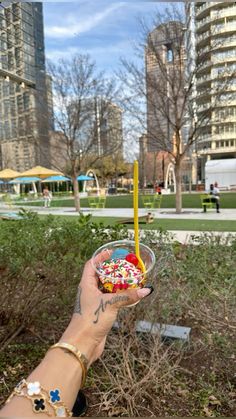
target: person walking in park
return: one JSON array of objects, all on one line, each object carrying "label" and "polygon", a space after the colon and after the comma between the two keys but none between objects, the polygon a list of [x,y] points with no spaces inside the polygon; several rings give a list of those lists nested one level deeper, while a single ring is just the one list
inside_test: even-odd
[{"label": "person walking in park", "polygon": [[46,208],[50,207],[51,200],[52,198],[52,194],[50,190],[49,190],[47,186],[45,186],[43,190],[44,206]]}]

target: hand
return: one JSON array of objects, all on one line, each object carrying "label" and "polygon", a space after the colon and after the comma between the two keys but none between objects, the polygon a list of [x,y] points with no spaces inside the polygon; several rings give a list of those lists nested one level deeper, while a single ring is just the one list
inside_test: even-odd
[{"label": "hand", "polygon": [[[152,292],[152,287],[148,287],[140,289],[134,289],[120,292],[116,294],[112,293],[104,294],[98,289],[98,281],[96,273],[90,259],[85,266],[80,284],[78,290],[74,312],[70,323],[60,341],[71,343],[78,347],[88,358],[90,364],[96,360],[102,353],[104,348],[106,337],[116,319],[118,311],[121,308],[137,302]],[[97,256],[99,263],[105,260],[109,257],[106,249]]]}]

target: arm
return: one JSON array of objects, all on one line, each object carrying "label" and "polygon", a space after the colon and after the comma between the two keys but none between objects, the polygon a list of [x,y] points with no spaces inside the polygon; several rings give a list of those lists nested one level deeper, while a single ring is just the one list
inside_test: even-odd
[{"label": "arm", "polygon": [[[97,285],[97,279],[90,260],[85,266],[81,281],[79,286],[73,315],[67,328],[61,337],[60,342],[65,342],[73,345],[79,349],[87,358],[89,367],[102,353],[104,348],[106,337],[112,326],[116,318],[119,308],[136,302],[148,295],[152,292],[152,288],[135,289],[123,292],[119,294],[102,294]],[[39,365],[30,375],[27,379],[27,382],[40,382],[40,385],[48,391],[58,389],[60,390],[61,398],[69,410],[71,410],[81,385],[82,373],[82,367],[74,355],[60,348],[55,348],[47,352],[45,357]],[[0,413],[1,417],[11,416],[15,416],[17,411],[17,416],[26,416],[47,417],[46,413],[37,414],[32,411],[31,402],[24,397],[13,396],[9,403],[4,406]],[[98,255],[101,261],[107,259],[107,250]]]}]

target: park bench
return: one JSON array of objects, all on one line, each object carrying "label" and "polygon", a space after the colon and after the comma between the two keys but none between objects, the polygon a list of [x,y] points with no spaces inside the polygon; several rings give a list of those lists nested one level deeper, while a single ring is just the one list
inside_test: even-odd
[{"label": "park bench", "polygon": [[162,195],[156,194],[155,195],[149,196],[144,195],[142,198],[144,207],[148,209],[159,208],[161,207]]},{"label": "park bench", "polygon": [[91,208],[105,208],[106,198],[106,196],[97,196],[93,197],[88,197],[88,201],[90,209]]},{"label": "park bench", "polygon": [[214,209],[215,207],[215,202],[212,202],[211,197],[212,199],[212,195],[208,194],[201,194],[200,197],[201,201],[201,205],[204,211],[204,207],[206,207],[206,211],[208,209]]}]

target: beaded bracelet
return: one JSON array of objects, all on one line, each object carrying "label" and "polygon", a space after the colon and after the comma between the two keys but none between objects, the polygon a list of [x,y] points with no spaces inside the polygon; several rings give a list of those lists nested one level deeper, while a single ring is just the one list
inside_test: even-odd
[{"label": "beaded bracelet", "polygon": [[36,413],[44,413],[48,416],[65,417],[72,416],[72,413],[65,405],[61,400],[60,391],[59,389],[51,390],[48,391],[41,386],[39,382],[28,382],[23,379],[14,389],[12,393],[7,400],[6,403],[9,403],[13,396],[24,397],[32,402],[32,410]]},{"label": "beaded bracelet", "polygon": [[79,362],[82,370],[82,377],[81,384],[81,388],[83,387],[86,379],[87,373],[88,360],[87,359],[85,355],[81,353],[79,349],[72,345],[68,343],[64,342],[58,342],[49,348],[49,350],[56,348],[60,348],[66,350],[74,355]]}]

